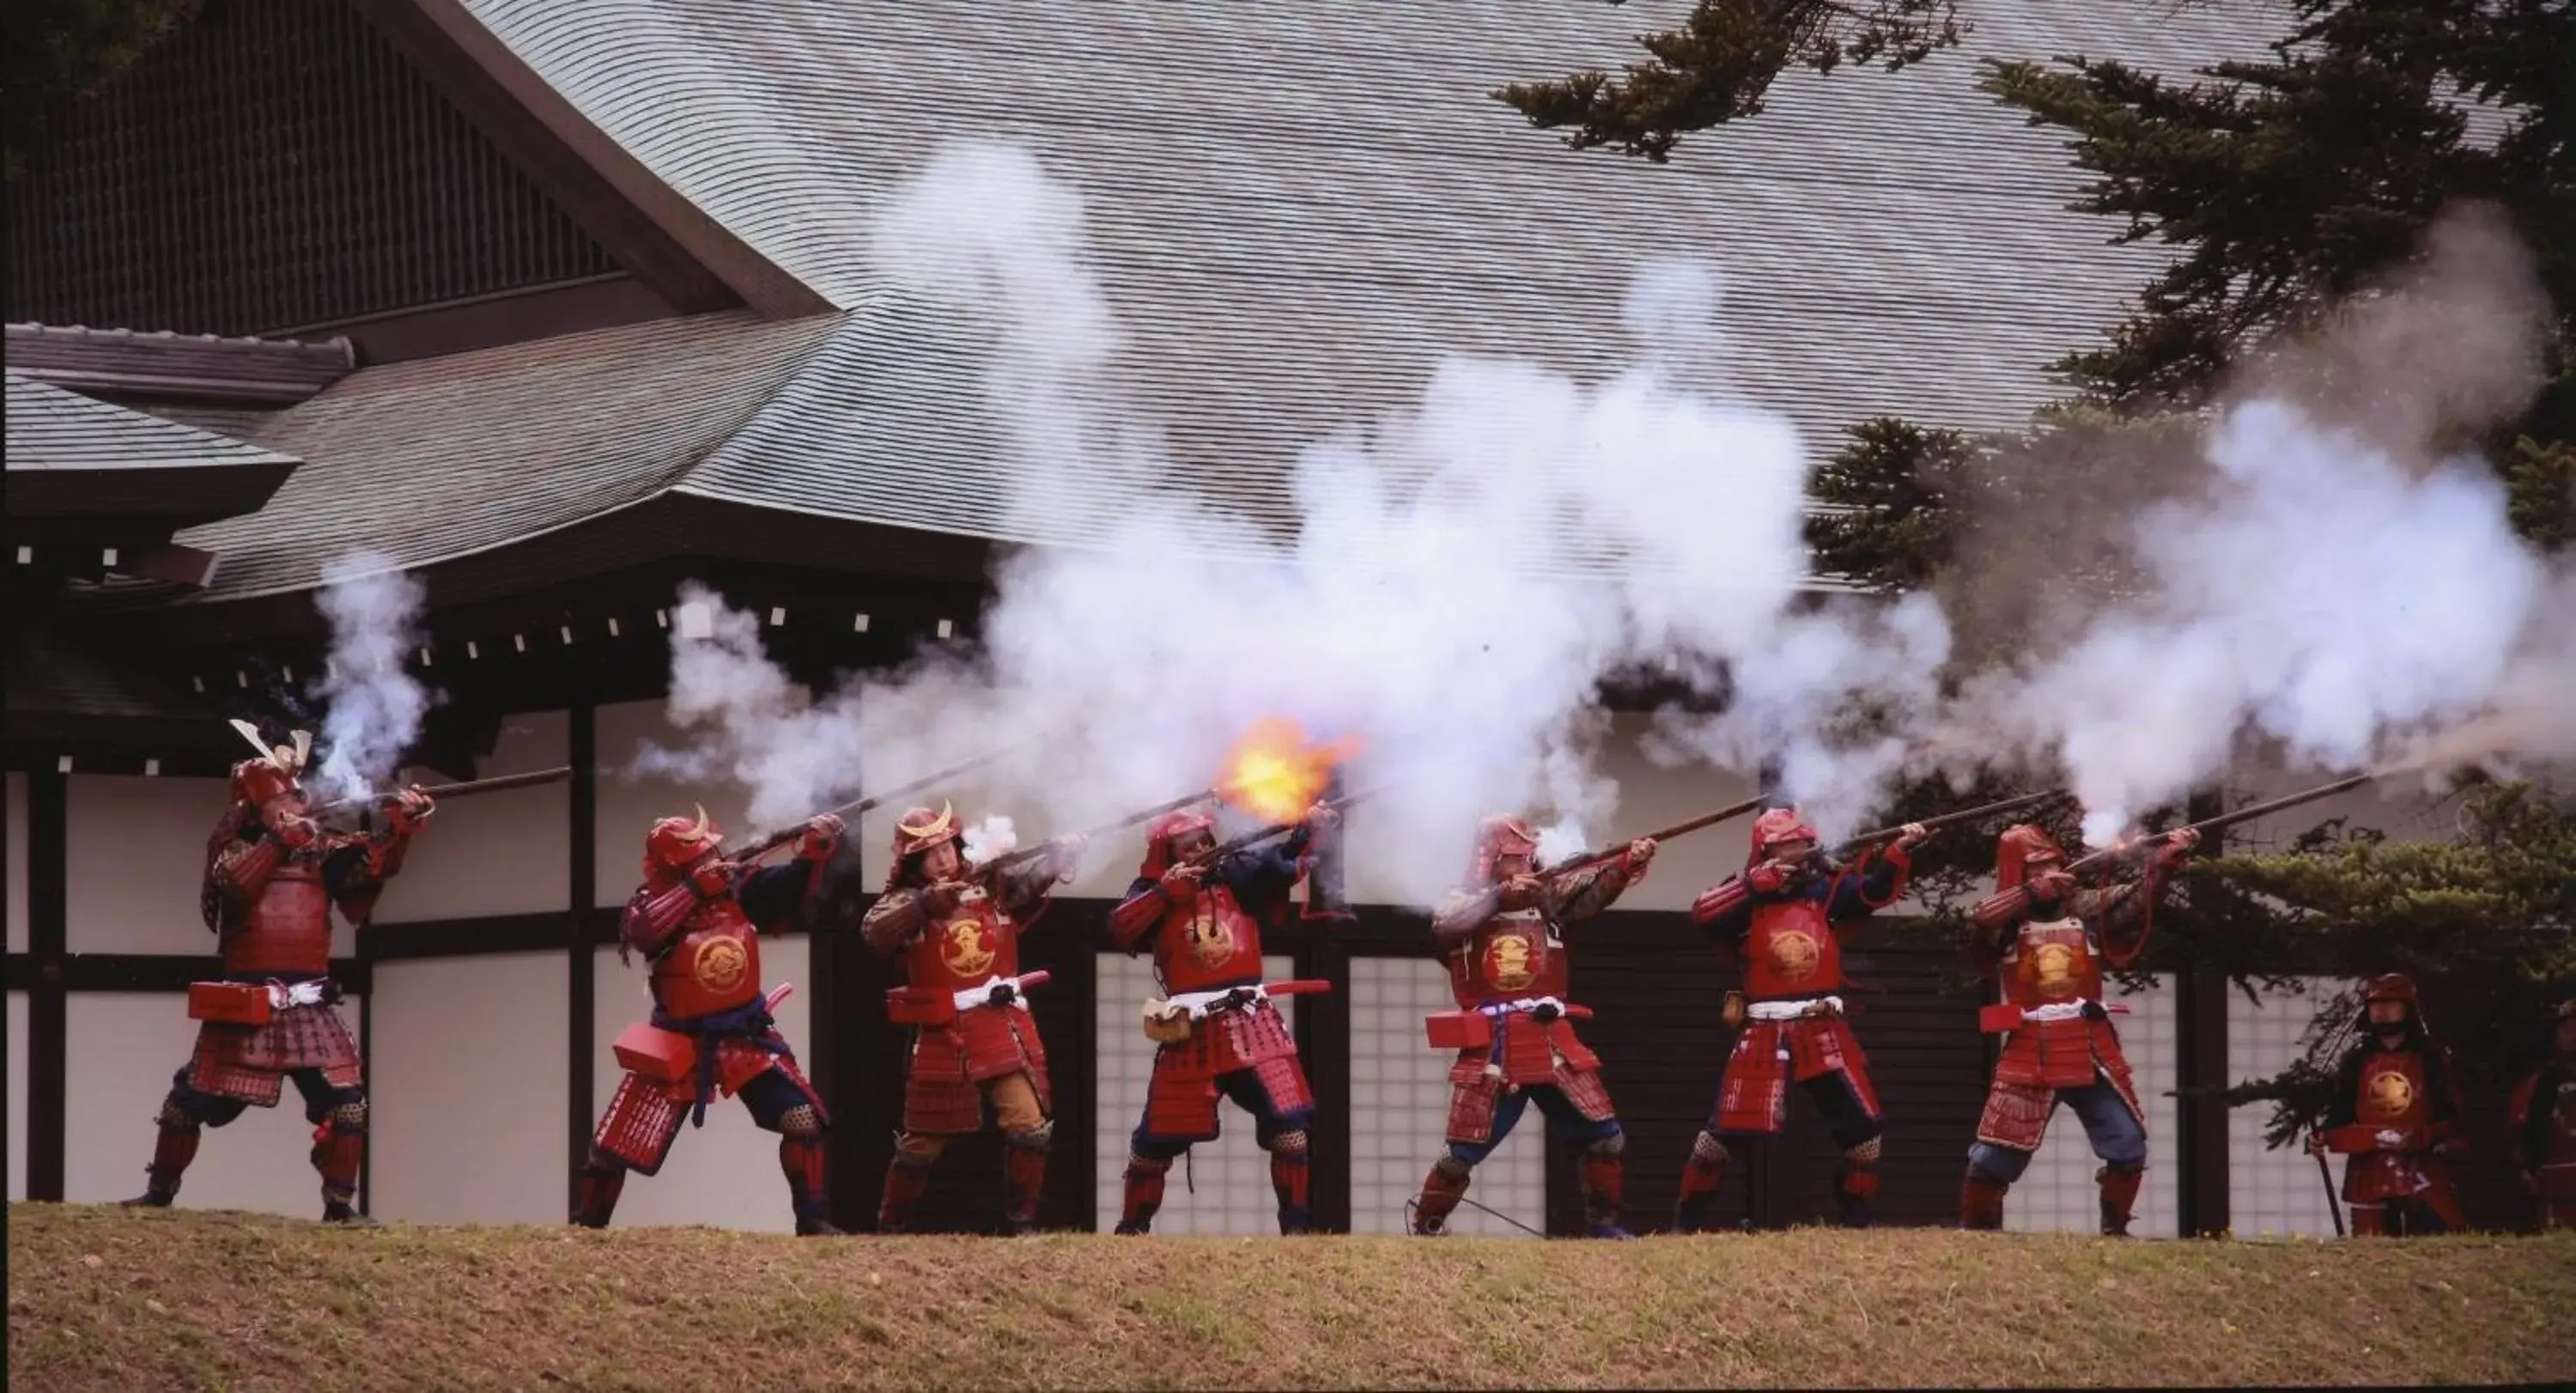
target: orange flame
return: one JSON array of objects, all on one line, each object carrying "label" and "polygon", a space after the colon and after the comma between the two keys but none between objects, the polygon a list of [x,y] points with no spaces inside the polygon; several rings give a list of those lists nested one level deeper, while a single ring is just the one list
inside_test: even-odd
[{"label": "orange flame", "polygon": [[1357,754],[1362,742],[1353,737],[1318,745],[1308,745],[1304,731],[1292,720],[1265,717],[1246,732],[1227,759],[1226,773],[1216,787],[1228,803],[1247,809],[1270,822],[1287,822],[1301,818],[1324,791],[1335,767]]}]

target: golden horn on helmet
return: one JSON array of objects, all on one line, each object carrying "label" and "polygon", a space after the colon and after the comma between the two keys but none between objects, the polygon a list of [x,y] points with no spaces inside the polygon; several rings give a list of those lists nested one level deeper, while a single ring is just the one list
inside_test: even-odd
[{"label": "golden horn on helmet", "polygon": [[273,758],[273,752],[264,740],[255,724],[247,720],[236,718],[228,723],[250,743],[261,759],[265,760]]},{"label": "golden horn on helmet", "polygon": [[309,731],[296,730],[290,733],[293,742],[294,768],[299,772],[308,766],[312,746],[313,738]]},{"label": "golden horn on helmet", "polygon": [[691,840],[702,840],[707,836],[709,828],[709,818],[701,803],[696,806],[696,823],[691,832]]}]

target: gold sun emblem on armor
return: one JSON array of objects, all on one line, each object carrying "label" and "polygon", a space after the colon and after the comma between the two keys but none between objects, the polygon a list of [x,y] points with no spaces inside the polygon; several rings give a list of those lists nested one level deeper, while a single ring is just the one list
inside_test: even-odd
[{"label": "gold sun emblem on armor", "polygon": [[951,972],[961,977],[981,977],[994,959],[994,951],[988,944],[982,920],[974,918],[957,918],[946,926],[942,954],[944,962]]},{"label": "gold sun emblem on armor", "polygon": [[1810,933],[1794,930],[1779,934],[1770,941],[1769,952],[1773,968],[1785,979],[1795,980],[1805,977],[1816,969],[1821,957],[1820,945]]},{"label": "gold sun emblem on armor", "polygon": [[2377,1073],[2367,1082],[2366,1093],[2373,1116],[2382,1119],[2402,1118],[2409,1110],[2414,1100],[2414,1087],[2405,1074],[2392,1070]]},{"label": "gold sun emblem on armor", "polygon": [[1529,985],[1536,977],[1531,961],[1533,956],[1530,942],[1524,935],[1504,934],[1492,939],[1487,952],[1487,976],[1496,988],[1506,991],[1516,991]]},{"label": "gold sun emblem on armor", "polygon": [[1192,953],[1201,963],[1211,967],[1222,965],[1234,956],[1236,947],[1231,929],[1211,908],[1203,905],[1193,915],[1186,925],[1185,936]]},{"label": "gold sun emblem on armor", "polygon": [[2047,943],[2038,946],[2032,956],[2032,973],[2041,991],[2052,996],[2063,995],[2075,988],[2079,956],[2073,946],[2065,943]]},{"label": "gold sun emblem on armor", "polygon": [[714,937],[702,943],[692,960],[691,971],[694,981],[703,989],[712,993],[724,993],[740,985],[748,972],[748,956],[742,942],[730,937]]}]

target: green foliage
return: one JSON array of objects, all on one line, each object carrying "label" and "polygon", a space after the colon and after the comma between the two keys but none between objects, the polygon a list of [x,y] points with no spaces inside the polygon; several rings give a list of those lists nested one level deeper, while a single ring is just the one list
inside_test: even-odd
[{"label": "green foliage", "polygon": [[[2576,333],[2576,146],[2576,7],[2525,0],[2298,0],[2299,27],[2264,61],[2215,63],[2192,81],[2169,82],[2120,62],[2082,59],[1991,64],[1983,85],[1998,98],[2072,137],[2076,164],[2092,176],[2074,208],[2124,219],[2121,242],[2158,241],[2181,250],[2103,347],[2070,353],[2054,366],[2096,399],[2131,409],[2198,404],[2238,365],[2417,254],[2436,215],[2472,199],[2499,207],[2536,257],[2555,332],[2549,382],[2519,428],[2544,443],[2568,440],[2576,398],[2565,346]],[[2535,519],[2541,537],[2565,527],[2564,499]],[[2485,104],[2473,122],[2463,103]]]},{"label": "green foliage", "polygon": [[1850,441],[1825,462],[1810,483],[1810,496],[1836,511],[1811,515],[1806,534],[1820,570],[1890,589],[1913,589],[1927,584],[1950,560],[1961,516],[1949,502],[1977,454],[1970,440],[1957,432],[1924,427],[1893,418],[1876,418],[1849,428]]},{"label": "green foliage", "polygon": [[0,73],[0,116],[6,120],[5,175],[12,182],[22,174],[26,158],[41,140],[49,117],[62,102],[87,94],[123,70],[171,28],[196,10],[198,0],[12,0],[5,63]]},{"label": "green foliage", "polygon": [[1576,150],[1609,146],[1658,163],[1666,161],[1682,134],[1757,115],[1773,80],[1792,65],[1828,74],[1843,65],[1879,62],[1894,72],[1958,41],[1965,28],[1956,18],[1956,0],[1698,0],[1681,28],[1638,36],[1650,61],[1625,65],[1620,77],[1589,69],[1557,81],[1511,84],[1493,93],[1541,129],[1571,129],[1566,142]]},{"label": "green foliage", "polygon": [[[2176,945],[2198,961],[2217,963],[2244,985],[2263,983],[2289,965],[2348,977],[2402,970],[2424,981],[2474,980],[2483,1009],[2473,1018],[2433,1021],[2469,1088],[2488,1093],[2508,1087],[2532,1059],[2548,1008],[2576,983],[2576,795],[2535,783],[2475,786],[2459,796],[2460,836],[2453,841],[2401,842],[2335,822],[2309,832],[2284,854],[2217,857],[2202,867]],[[2278,1075],[2244,1082],[2224,1092],[2230,1106],[2271,1103],[2266,1142],[2283,1146],[2321,1118],[2356,1000],[2347,993],[2321,999],[2300,1059]]]}]

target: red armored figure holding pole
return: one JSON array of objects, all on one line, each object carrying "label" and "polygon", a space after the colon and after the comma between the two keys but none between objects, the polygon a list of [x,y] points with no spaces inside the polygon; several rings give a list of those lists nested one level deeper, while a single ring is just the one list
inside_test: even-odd
[{"label": "red armored figure holding pole", "polygon": [[1970,953],[1999,985],[2003,1000],[1980,1013],[1984,1030],[2006,1034],[1970,1156],[1962,1193],[1962,1226],[1971,1229],[1999,1229],[2007,1190],[2024,1172],[2059,1102],[2074,1108],[2103,1167],[2097,1173],[2103,1234],[2126,1237],[2148,1155],[2144,1115],[2103,996],[2104,967],[2125,968],[2145,951],[2160,877],[2177,866],[2199,839],[2189,827],[2166,835],[2137,881],[2080,888],[2059,847],[2035,824],[2010,827],[1998,839],[1996,892],[1971,909]]},{"label": "red armored figure holding pole", "polygon": [[1162,1202],[1169,1169],[1193,1145],[1219,1136],[1218,1098],[1230,1098],[1254,1117],[1258,1142],[1268,1153],[1282,1234],[1311,1230],[1309,1138],[1313,1101],[1287,1021],[1269,999],[1275,994],[1316,989],[1319,983],[1263,983],[1262,922],[1285,913],[1290,894],[1306,870],[1306,854],[1317,829],[1330,829],[1339,814],[1320,803],[1282,840],[1219,854],[1211,817],[1189,809],[1170,812],[1152,823],[1138,876],[1109,919],[1113,941],[1132,954],[1151,947],[1157,978],[1168,997],[1146,1003],[1145,1030],[1158,1046],[1144,1114],[1133,1135],[1118,1233],[1146,1234]]},{"label": "red armored figure holding pole", "polygon": [[386,804],[384,828],[366,835],[325,830],[311,818],[301,777],[312,751],[308,733],[292,732],[292,744],[269,748],[249,723],[234,723],[262,754],[231,770],[232,802],[209,838],[201,901],[205,922],[219,937],[224,980],[191,985],[190,1014],[202,1022],[193,1058],[177,1072],[158,1118],[160,1131],[145,1193],[126,1203],[163,1208],[172,1203],[206,1126],[224,1127],[250,1106],[274,1107],[291,1077],[316,1128],[310,1160],[320,1174],[325,1221],[364,1222],[354,1208],[369,1116],[358,1049],[334,1007],[341,993],[329,977],[330,913],[334,905],[353,926],[364,926],[387,881],[400,871],[410,839],[433,810],[432,801],[408,789]]},{"label": "red armored figure holding pole", "polygon": [[685,1118],[702,1126],[706,1104],[719,1094],[741,1097],[762,1129],[781,1134],[779,1153],[799,1235],[838,1235],[826,1212],[824,1136],[830,1120],[770,1013],[788,988],[763,993],[757,926],[777,924],[820,886],[844,824],[828,813],[807,822],[791,864],[754,869],[721,856],[721,836],[700,807],[695,818],[663,817],[647,833],[642,885],[630,899],[620,927],[620,961],[640,953],[648,965],[653,1012],[619,1036],[614,1051],[627,1072],[597,1125],[573,1222],[595,1228],[607,1226],[629,1170],[657,1174]]},{"label": "red armored figure holding pole", "polygon": [[1696,1139],[1680,1184],[1675,1228],[1684,1233],[1698,1230],[1722,1181],[1731,1141],[1738,1147],[1783,1130],[1791,1080],[1817,1105],[1844,1157],[1834,1185],[1840,1217],[1847,1226],[1865,1226],[1873,1220],[1883,1131],[1881,1107],[1866,1069],[1866,1058],[1845,1017],[1841,941],[1872,914],[1901,897],[1911,869],[1911,849],[1927,835],[1921,824],[1908,824],[1884,852],[1864,852],[1858,865],[1840,866],[1820,855],[1818,833],[1792,808],[1773,808],[1756,819],[1746,871],[1701,894],[1692,915],[1744,974],[1745,998],[1738,1036],[1725,1068],[1713,1114]]},{"label": "red armored figure holding pole", "polygon": [[2353,1234],[2396,1236],[2465,1230],[2448,1155],[2465,1144],[2464,1121],[2449,1058],[2425,1027],[2412,979],[2392,972],[2365,983],[2358,1039],[2344,1055],[2322,1128],[2310,1135],[2310,1151],[2347,1154],[2343,1196],[2349,1207]]},{"label": "red armored figure holding pole", "polygon": [[1431,1046],[1455,1051],[1444,1150],[1432,1164],[1415,1205],[1411,1232],[1437,1236],[1469,1187],[1473,1169],[1507,1137],[1533,1101],[1563,1141],[1583,1148],[1581,1182],[1588,1236],[1620,1240],[1630,1236],[1620,1225],[1625,1139],[1594,1053],[1577,1038],[1572,1022],[1590,1012],[1566,1001],[1570,977],[1564,930],[1602,913],[1645,874],[1658,844],[1643,838],[1610,855],[1545,876],[1536,873],[1537,836],[1521,818],[1496,813],[1480,821],[1466,885],[1446,896],[1432,918],[1433,935],[1448,960],[1458,1010],[1428,1018]]},{"label": "red armored figure holding pole", "polygon": [[908,984],[890,994],[890,1019],[913,1028],[901,1132],[886,1176],[879,1217],[880,1232],[899,1232],[927,1187],[932,1168],[952,1138],[980,1130],[987,1099],[1004,1137],[1005,1220],[1013,1233],[1027,1233],[1035,1224],[1053,1128],[1046,1056],[1024,992],[1046,975],[1020,973],[1018,938],[1043,913],[1053,886],[1075,874],[1080,848],[1078,838],[1051,843],[1042,854],[1010,864],[967,865],[954,808],[911,808],[897,822],[887,888],[866,914],[862,932],[872,949],[901,959]]},{"label": "red armored figure holding pole", "polygon": [[2576,998],[2561,1004],[2554,1015],[2551,1055],[2536,1072],[2523,1080],[2510,1098],[2508,1128],[2515,1161],[2535,1201],[2537,1225],[2544,1230],[2576,1228]]}]

